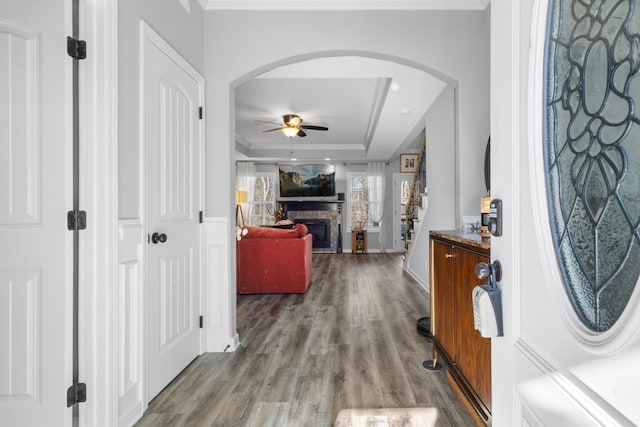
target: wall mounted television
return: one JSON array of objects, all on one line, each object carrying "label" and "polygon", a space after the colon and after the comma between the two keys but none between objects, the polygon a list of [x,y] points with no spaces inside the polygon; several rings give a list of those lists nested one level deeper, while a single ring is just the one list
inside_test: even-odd
[{"label": "wall mounted television", "polygon": [[335,165],[331,164],[304,164],[292,165],[278,164],[279,179],[278,184],[278,199],[289,200],[312,199],[321,200],[336,199],[335,172]]}]

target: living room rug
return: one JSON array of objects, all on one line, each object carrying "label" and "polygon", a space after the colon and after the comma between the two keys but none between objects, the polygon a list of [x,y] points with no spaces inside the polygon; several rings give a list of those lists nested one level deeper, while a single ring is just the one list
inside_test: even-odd
[{"label": "living room rug", "polygon": [[375,409],[344,409],[339,412],[333,427],[435,427],[437,422],[438,414],[437,408],[377,408]]}]

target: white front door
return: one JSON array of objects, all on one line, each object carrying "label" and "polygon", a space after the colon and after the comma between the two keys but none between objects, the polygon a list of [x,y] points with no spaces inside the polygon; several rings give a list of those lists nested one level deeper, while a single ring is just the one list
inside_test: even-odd
[{"label": "white front door", "polygon": [[10,426],[70,426],[71,411],[66,404],[66,390],[71,384],[71,304],[72,286],[70,249],[72,233],[67,230],[66,212],[71,209],[71,111],[70,58],[66,53],[66,38],[70,33],[70,3],[63,0],[20,1],[0,0],[0,424]]},{"label": "white front door", "polygon": [[393,249],[400,252],[404,250],[404,235],[406,232],[406,223],[403,221],[406,209],[403,203],[403,194],[408,195],[408,188],[410,185],[413,178],[413,174],[394,173],[393,176],[393,243]]},{"label": "white front door", "polygon": [[145,53],[144,82],[146,165],[146,229],[150,240],[147,246],[147,363],[147,397],[149,401],[200,353],[200,331],[199,327],[200,303],[200,225],[199,221],[201,177],[201,123],[199,109],[203,96],[203,79],[150,28],[143,24],[144,30],[143,44]]},{"label": "white front door", "polygon": [[[504,271],[502,282],[505,336],[492,339],[493,421],[494,427],[531,426],[621,426],[640,425],[640,354],[638,285],[623,315],[609,332],[590,332],[575,313],[563,284],[552,238],[547,198],[545,166],[542,160],[543,141],[542,124],[543,115],[542,94],[544,77],[542,48],[547,27],[547,0],[493,0],[491,4],[491,81],[492,197],[503,199],[504,235],[492,238],[492,258],[500,260]],[[637,24],[620,27],[627,17],[629,2],[598,2],[564,1],[571,11],[564,16],[585,20],[574,34],[585,35],[568,48],[568,55],[577,67],[584,66],[586,71],[574,73],[565,86],[552,86],[558,92],[601,83],[599,95],[581,104],[577,91],[562,108],[558,99],[558,114],[577,114],[610,115],[589,123],[595,136],[588,154],[596,162],[604,160],[597,148],[596,139],[611,137],[598,129],[606,123],[611,124],[615,115],[605,106],[609,102],[618,102],[625,87],[618,84],[637,71]],[[615,159],[588,171],[575,162],[575,180],[602,172],[611,183],[621,178],[607,172],[618,164]],[[620,64],[610,69],[599,66],[596,56],[604,57],[611,40],[616,34],[619,41],[611,58]],[[586,233],[578,239],[573,234],[573,244],[588,245],[594,241],[593,234]],[[597,240],[599,244],[607,244],[620,230],[614,228]],[[621,92],[606,95],[606,89],[614,75]],[[638,169],[637,152],[629,154],[627,167]],[[578,162],[581,147],[568,145]],[[637,83],[634,78],[629,86],[638,99]],[[619,202],[612,199],[604,209],[614,208]],[[583,116],[574,120],[577,126],[587,123]],[[569,191],[561,195],[564,199],[573,197]],[[619,244],[612,244],[610,250],[619,251]],[[636,119],[630,132],[638,132]],[[563,133],[561,137],[572,137],[578,133]],[[592,260],[581,259],[582,268]],[[574,270],[568,269],[567,276],[574,276]],[[638,22],[637,13],[629,22]],[[640,191],[636,181],[635,198]]]}]

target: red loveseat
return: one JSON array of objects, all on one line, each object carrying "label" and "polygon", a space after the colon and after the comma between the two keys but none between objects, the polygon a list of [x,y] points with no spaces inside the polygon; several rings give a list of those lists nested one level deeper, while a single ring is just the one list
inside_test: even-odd
[{"label": "red loveseat", "polygon": [[312,272],[312,235],[308,233],[307,227],[303,224],[296,224],[292,229],[284,229],[265,227],[246,226],[247,233],[237,243],[237,293],[242,294],[269,293],[305,293],[311,280]]}]

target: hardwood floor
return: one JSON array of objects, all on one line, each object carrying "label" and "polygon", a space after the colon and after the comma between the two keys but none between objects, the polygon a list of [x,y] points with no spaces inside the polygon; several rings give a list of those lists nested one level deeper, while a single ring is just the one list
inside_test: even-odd
[{"label": "hardwood floor", "polygon": [[431,356],[431,342],[416,332],[416,319],[429,315],[428,295],[402,268],[400,254],[313,254],[313,280],[306,294],[238,295],[237,326],[242,345],[233,353],[208,353],[198,358],[153,400],[138,426],[331,426],[340,410],[348,408],[438,407],[440,426],[474,426],[473,422],[447,383],[444,370],[438,373],[429,373],[422,368],[422,362]]}]

